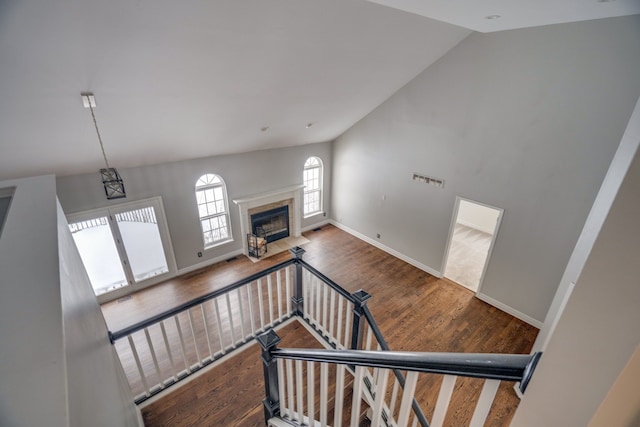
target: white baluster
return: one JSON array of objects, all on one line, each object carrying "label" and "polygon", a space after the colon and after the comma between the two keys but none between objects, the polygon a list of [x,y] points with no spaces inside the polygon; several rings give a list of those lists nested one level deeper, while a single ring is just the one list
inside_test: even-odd
[{"label": "white baluster", "polygon": [[344,298],[339,295],[338,298],[338,302],[337,325],[336,330],[337,334],[334,343],[336,344],[336,348],[341,349],[345,349],[342,345],[341,347],[342,328],[343,308],[343,304]]},{"label": "white baluster", "polygon": [[403,392],[398,419],[398,427],[406,427],[408,423],[409,415],[410,415],[418,376],[418,372],[407,372],[406,380]]},{"label": "white baluster", "polygon": [[303,385],[303,369],[301,360],[296,360],[295,366],[296,370],[296,395],[297,405],[298,421],[302,424],[304,417],[303,396],[304,392]]},{"label": "white baluster", "polygon": [[384,399],[386,392],[389,374],[389,369],[380,369],[378,379],[375,386],[375,398],[373,407],[372,418],[372,422],[371,427],[378,427],[382,426],[382,412],[384,405]]},{"label": "white baluster", "polygon": [[287,358],[285,362],[286,370],[285,368],[286,375],[288,400],[291,411],[291,418],[296,420],[297,415],[295,405],[293,384],[295,383],[293,378],[294,374],[292,364],[292,360]]},{"label": "white baluster", "polygon": [[314,362],[307,362],[307,403],[309,423],[311,426],[315,417],[315,410],[314,406],[315,404],[314,400],[315,398],[314,394],[315,390],[315,385],[314,374],[315,376],[314,367]]},{"label": "white baluster", "polygon": [[210,336],[208,326],[208,318],[205,309],[204,303],[200,305],[202,317],[203,317],[203,323],[206,340],[209,352],[212,361],[214,358],[214,352],[213,352],[210,340]]},{"label": "white baluster", "polygon": [[277,359],[278,380],[279,388],[279,395],[281,415],[283,417],[287,416],[291,419],[291,414],[289,408],[287,404],[288,402],[286,397],[285,386],[285,365],[283,359]]},{"label": "white baluster", "polygon": [[198,365],[201,365],[201,359],[195,332],[193,324],[193,320],[191,308],[187,310],[188,315],[189,325],[191,332],[194,344],[195,351],[196,353],[196,357]]},{"label": "white baluster", "polygon": [[325,332],[326,337],[331,335],[327,332],[328,324],[328,318],[327,320],[328,312],[328,292],[329,286],[323,283],[322,287],[323,287],[322,311],[322,327]]},{"label": "white baluster", "polygon": [[361,366],[356,366],[355,371],[355,375],[353,387],[353,395],[351,413],[351,425],[355,426],[359,425],[360,410],[361,406],[362,396],[362,389],[364,374],[366,368]]},{"label": "white baluster", "polygon": [[226,351],[226,347],[224,343],[221,317],[219,308],[218,299],[214,297],[214,303],[215,311],[217,322],[218,335],[221,348],[221,354],[225,355]]},{"label": "white baluster", "polygon": [[174,380],[177,380],[177,373],[175,365],[167,335],[164,323],[164,321],[160,321],[160,326],[165,346],[170,363]]},{"label": "white baluster", "polygon": [[396,414],[396,410],[395,410],[397,398],[399,391],[400,388],[399,381],[395,378],[389,407],[390,411],[389,415],[391,420],[392,421],[396,419],[395,412]]},{"label": "white baluster", "polygon": [[265,330],[264,315],[264,308],[263,299],[262,286],[261,279],[257,279],[258,298],[259,304],[259,311],[261,330]]},{"label": "white baluster", "polygon": [[328,411],[328,363],[320,363],[320,378],[321,376],[320,385],[320,421],[321,427],[327,427]]},{"label": "white baluster", "polygon": [[490,410],[492,404],[500,384],[500,380],[491,380],[487,379],[484,383],[480,396],[470,423],[468,427],[482,427]]},{"label": "white baluster", "polygon": [[[286,299],[286,303],[285,306],[289,307],[286,304],[292,304],[291,293],[291,283],[290,278],[291,266],[287,266],[285,269],[285,279]],[[292,312],[292,308],[287,309],[287,315],[288,315]]]},{"label": "white baluster", "polygon": [[267,277],[268,303],[269,301],[269,325],[273,327],[274,321],[273,298],[272,289],[272,281],[270,273]]},{"label": "white baluster", "polygon": [[247,284],[248,300],[250,318],[251,326],[251,336],[255,337],[256,335],[255,317],[254,315],[253,302],[252,289],[251,284],[254,282]]},{"label": "white baluster", "polygon": [[153,362],[157,377],[159,382],[160,388],[164,388],[164,384],[162,379],[158,362],[156,354],[151,340],[148,328],[144,328],[144,331],[148,347],[149,347]]},{"label": "white baluster", "polygon": [[225,296],[226,302],[227,314],[229,321],[229,325],[230,323],[229,329],[231,336],[232,347],[235,348],[236,346],[236,341],[234,331],[234,326],[232,313],[231,308],[229,293],[226,293]]},{"label": "white baluster", "polygon": [[281,281],[281,276],[280,271],[279,269],[276,273],[276,281],[277,297],[278,319],[280,321],[281,321],[283,317],[282,308],[282,302]]},{"label": "white baluster", "polygon": [[443,379],[431,423],[431,427],[442,427],[444,420],[454,388],[457,377],[452,375],[445,375]]},{"label": "white baluster", "polygon": [[132,351],[141,380],[145,391],[145,395],[150,396],[149,388],[139,357],[137,350],[132,338],[132,335],[129,335],[128,338],[129,344]]},{"label": "white baluster", "polygon": [[329,290],[330,294],[330,303],[329,326],[329,338],[330,342],[335,340],[334,336],[335,332],[335,304],[336,292],[332,289]]},{"label": "white baluster", "polygon": [[179,318],[180,317],[176,314],[177,315],[173,316],[176,326],[180,341],[183,359],[187,373],[191,373],[191,369],[186,356],[186,347],[183,334],[181,328]]},{"label": "white baluster", "polygon": [[344,346],[346,348],[350,348],[351,344],[351,328],[353,313],[353,305],[351,302],[347,302],[346,306],[345,319],[345,323]]},{"label": "white baluster", "polygon": [[345,369],[344,365],[338,364],[336,366],[336,384],[334,404],[334,426],[338,426],[342,425],[342,417],[344,398],[344,391]]},{"label": "white baluster", "polygon": [[245,331],[245,325],[244,308],[242,302],[241,288],[238,288],[236,294],[238,302],[238,306],[240,318],[241,332],[242,336],[241,337],[241,341],[245,341],[247,337],[247,335]]}]

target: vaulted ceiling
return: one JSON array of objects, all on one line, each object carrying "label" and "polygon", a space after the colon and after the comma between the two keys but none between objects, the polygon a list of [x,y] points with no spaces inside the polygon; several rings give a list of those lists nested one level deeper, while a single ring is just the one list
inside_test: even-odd
[{"label": "vaulted ceiling", "polygon": [[[124,167],[333,140],[472,32],[463,21],[425,17],[425,10],[411,10],[409,1],[395,0],[195,0],[191,1],[147,0],[0,0],[0,179],[51,173],[62,175],[95,171],[104,164],[89,110],[83,108],[80,92],[94,92],[97,105],[94,110],[111,166]],[[483,25],[484,16],[500,12],[493,9],[480,12]],[[636,4],[636,0],[616,0]]]}]

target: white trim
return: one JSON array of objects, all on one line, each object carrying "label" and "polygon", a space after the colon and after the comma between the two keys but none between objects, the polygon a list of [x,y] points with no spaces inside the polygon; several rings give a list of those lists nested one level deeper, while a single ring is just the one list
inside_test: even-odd
[{"label": "white trim", "polygon": [[177,265],[162,198],[160,195],[149,198],[131,201],[93,209],[66,214],[67,223],[79,222],[100,216],[109,218],[107,222],[111,230],[121,262],[127,260],[125,247],[116,243],[116,239],[121,239],[119,229],[113,218],[116,214],[135,209],[153,207],[157,220],[157,224],[167,264],[168,272],[137,282],[133,279],[133,273],[123,265],[123,271],[126,277],[128,284],[114,290],[96,296],[97,302],[101,304],[118,299],[170,279],[177,276]]},{"label": "white trim", "polygon": [[[245,236],[251,230],[248,213],[249,209],[289,199],[292,199],[292,204],[290,212],[294,223],[290,225],[290,236],[297,237],[301,235],[300,229],[302,218],[302,194],[304,185],[299,184],[292,186],[256,195],[247,196],[242,198],[234,199],[233,202],[238,206],[241,226],[241,236]],[[248,253],[247,237],[242,239],[244,254]]]},{"label": "white trim", "polygon": [[323,220],[323,221],[306,226],[301,229],[301,233],[312,230],[316,228],[321,227],[323,226],[331,223],[331,220]]},{"label": "white trim", "polygon": [[332,219],[328,221],[338,228],[382,250],[397,258],[398,258],[438,278],[442,278],[442,273],[428,266],[405,255],[392,248],[385,245],[351,228]]},{"label": "white trim", "polygon": [[480,231],[487,232],[465,221],[459,221],[459,216],[460,202],[464,201],[488,208],[498,211],[498,216],[494,228],[491,232],[487,233],[491,235],[491,240],[479,280],[477,286],[473,288],[469,286],[461,284],[460,285],[474,292],[479,293],[481,292],[485,276],[492,254],[504,212],[504,209],[460,196],[456,196],[456,201],[454,207],[452,219],[450,226],[449,233],[442,264],[441,269],[443,276],[445,275],[446,269],[456,224],[458,223],[475,229]]},{"label": "white trim", "polygon": [[540,321],[535,319],[515,309],[480,292],[477,292],[475,296],[479,299],[527,323],[539,329],[541,329],[544,324]]},{"label": "white trim", "polygon": [[[258,201],[263,203],[263,199],[269,198],[271,197],[293,192],[300,190],[305,186],[301,184],[288,187],[259,194],[256,194],[240,198],[234,199],[232,200],[236,205],[254,202]],[[250,207],[252,208],[260,205],[252,206]],[[272,203],[270,201],[265,203]],[[273,201],[278,201],[277,199]]]},{"label": "white trim", "polygon": [[238,249],[231,252],[200,262],[178,270],[176,276],[180,276],[184,274],[192,272],[202,268],[204,268],[223,261],[227,260],[236,256],[243,255],[242,249]]},{"label": "white trim", "polygon": [[521,390],[520,389],[520,382],[516,382],[513,386],[513,391],[514,389],[515,393],[520,400],[522,400],[523,396],[524,396]]}]

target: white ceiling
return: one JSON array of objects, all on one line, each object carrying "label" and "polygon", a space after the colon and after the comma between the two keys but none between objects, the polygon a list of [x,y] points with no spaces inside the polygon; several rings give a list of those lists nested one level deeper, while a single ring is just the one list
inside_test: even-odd
[{"label": "white ceiling", "polygon": [[[0,180],[47,173],[63,175],[95,171],[104,165],[89,111],[82,107],[81,91],[95,92],[97,106],[95,111],[110,165],[122,168],[184,159],[333,140],[472,32],[471,30],[364,0],[115,0],[0,0]],[[466,9],[474,0],[464,0]]]},{"label": "white ceiling", "polygon": [[597,19],[636,14],[640,14],[640,0],[485,0],[481,1],[467,0],[450,0],[446,1],[428,0],[369,0],[373,2],[480,32],[490,32],[529,27]]}]

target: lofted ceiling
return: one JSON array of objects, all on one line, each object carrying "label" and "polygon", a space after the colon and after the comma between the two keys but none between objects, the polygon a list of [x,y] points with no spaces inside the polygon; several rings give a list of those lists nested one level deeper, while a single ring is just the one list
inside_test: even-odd
[{"label": "lofted ceiling", "polygon": [[431,18],[480,32],[491,32],[546,25],[606,18],[636,14],[640,14],[640,0],[486,0],[482,1],[464,0],[438,1],[434,0],[368,0],[375,3]]},{"label": "lofted ceiling", "polygon": [[[95,112],[110,165],[121,168],[193,158],[333,140],[472,32],[462,21],[421,16],[429,11],[401,7],[402,0],[374,2],[363,0],[193,0],[181,2],[165,0],[0,0],[0,180],[49,173],[64,175],[95,171],[104,165],[89,110],[83,108],[80,92],[93,91],[97,102]],[[433,0],[414,3],[437,3]],[[480,14],[495,13],[488,9]]]}]

